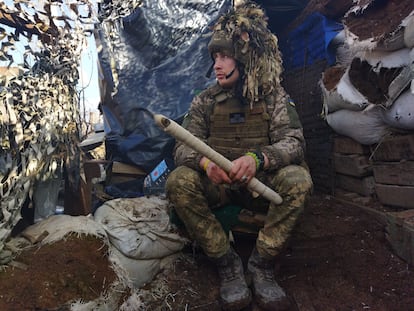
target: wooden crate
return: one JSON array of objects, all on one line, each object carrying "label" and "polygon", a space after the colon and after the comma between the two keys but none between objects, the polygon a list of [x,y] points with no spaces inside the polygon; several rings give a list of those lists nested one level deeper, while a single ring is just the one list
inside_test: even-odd
[{"label": "wooden crate", "polygon": [[409,135],[402,135],[394,136],[390,137],[379,143],[376,149],[373,154],[373,159],[376,161],[400,161],[401,159],[410,160],[414,160],[414,134]]},{"label": "wooden crate", "polygon": [[386,237],[393,249],[396,254],[410,264],[414,264],[414,208],[409,210],[400,212],[395,212],[387,213]]},{"label": "wooden crate", "polygon": [[343,136],[338,136],[334,138],[334,142],[333,151],[334,153],[351,154],[366,155],[370,154],[370,147],[366,145],[361,144],[349,137]]},{"label": "wooden crate", "polygon": [[334,153],[333,157],[334,159],[334,163],[335,171],[345,175],[349,175],[357,177],[361,177],[365,176],[372,175],[372,167],[370,163],[367,155],[350,154],[346,154]]},{"label": "wooden crate", "polygon": [[414,161],[402,161],[398,162],[378,162],[373,165],[373,172],[376,183],[384,184],[414,186]]},{"label": "wooden crate", "polygon": [[369,176],[361,178],[339,174],[337,174],[335,180],[335,185],[339,188],[350,192],[354,192],[360,194],[364,196],[371,196],[375,194],[375,182],[373,176]]},{"label": "wooden crate", "polygon": [[414,186],[410,186],[388,185],[376,183],[375,185],[376,193],[380,202],[385,205],[396,206],[406,208],[414,208]]}]

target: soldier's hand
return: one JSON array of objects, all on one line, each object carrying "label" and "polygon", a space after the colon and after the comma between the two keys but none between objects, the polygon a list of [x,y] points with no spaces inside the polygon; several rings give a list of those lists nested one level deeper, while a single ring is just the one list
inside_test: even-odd
[{"label": "soldier's hand", "polygon": [[247,184],[256,174],[256,163],[255,159],[250,156],[243,155],[237,159],[232,162],[233,164],[231,169],[228,175],[233,182],[245,183]]},{"label": "soldier's hand", "polygon": [[229,177],[226,172],[214,163],[211,163],[208,167],[206,173],[209,178],[213,183],[217,184],[221,184],[225,183],[230,184],[232,181]]},{"label": "soldier's hand", "polygon": [[213,162],[204,157],[201,161],[200,164],[204,169],[206,173],[206,174],[213,183],[217,184],[221,184],[225,183],[229,184],[232,182],[227,173]]}]

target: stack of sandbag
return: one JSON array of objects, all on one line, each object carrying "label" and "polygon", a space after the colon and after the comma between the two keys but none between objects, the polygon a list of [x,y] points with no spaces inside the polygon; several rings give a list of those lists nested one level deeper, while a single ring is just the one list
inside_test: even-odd
[{"label": "stack of sandbag", "polygon": [[[154,282],[158,283],[155,290],[164,290],[162,276],[157,280],[155,277],[161,270],[171,268],[173,263],[188,240],[178,234],[170,221],[167,201],[157,196],[145,196],[145,197],[113,199],[105,202],[98,208],[93,216],[87,216],[53,215],[30,226],[23,231],[22,236],[27,239],[39,248],[45,245],[57,243],[72,235],[80,238],[84,236],[92,236],[100,239],[108,248],[108,263],[118,277],[110,285],[106,291],[103,287],[99,297],[91,301],[87,301],[81,297],[69,302],[71,311],[84,311],[97,310],[101,311],[118,310],[149,310],[151,306],[147,305],[149,302],[144,299],[141,291],[144,285]],[[153,295],[159,295],[148,288],[145,293]]]},{"label": "stack of sandbag", "polygon": [[370,145],[378,143],[389,133],[396,129],[410,130],[414,129],[414,93],[411,82],[414,78],[414,2],[410,0],[405,0],[397,2],[359,1],[345,14],[343,19],[344,29],[336,38],[337,54],[337,64],[327,69],[323,74],[320,84],[323,96],[323,112],[330,127],[339,134],[350,137],[361,144]]},{"label": "stack of sandbag", "polygon": [[168,200],[155,196],[144,196],[135,198],[123,198],[110,200],[106,202],[97,209],[94,214],[94,218],[97,223],[101,224],[108,236],[111,248],[112,260],[124,269],[126,283],[132,288],[139,288],[150,282],[159,271],[170,264],[188,241],[188,240],[175,232],[170,220],[168,212]]}]

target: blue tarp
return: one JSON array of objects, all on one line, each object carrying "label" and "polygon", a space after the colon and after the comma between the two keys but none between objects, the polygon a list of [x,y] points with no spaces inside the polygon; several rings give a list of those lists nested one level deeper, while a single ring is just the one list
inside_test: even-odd
[{"label": "blue tarp", "polygon": [[[108,96],[102,104],[105,124],[107,155],[109,159],[135,165],[149,173],[162,159],[170,155],[175,141],[166,134],[152,121],[151,113],[161,114],[179,122],[186,113],[195,94],[213,82],[212,78],[205,76],[213,63],[207,51],[210,30],[209,26],[225,11],[231,7],[231,1],[222,0],[203,1],[156,0],[158,1],[148,1],[122,20],[122,26],[112,29],[110,35],[99,28],[100,41],[103,47],[98,56],[108,88],[107,93],[115,93],[112,97]],[[110,62],[116,65],[119,83],[115,89]]]},{"label": "blue tarp", "polygon": [[329,46],[333,38],[343,29],[343,25],[335,21],[329,19],[319,13],[314,13],[306,18],[306,19],[303,23],[293,30],[285,37],[280,40],[280,49],[282,53],[284,69],[289,70],[310,65],[320,60],[327,60],[329,65],[333,65],[335,62],[335,51]]},{"label": "blue tarp", "polygon": [[[162,160],[171,156],[175,140],[155,125],[151,113],[162,114],[180,123],[186,113],[195,94],[215,81],[206,75],[212,64],[212,60],[208,54],[207,45],[210,38],[210,27],[220,15],[231,8],[232,0],[212,0],[203,2],[196,0],[159,0],[147,1],[133,12],[122,19],[122,23],[108,32],[98,28],[99,39],[102,47],[98,55],[105,81],[108,86],[106,93],[113,96],[106,96],[102,106],[105,124],[107,159],[136,165],[148,173]],[[326,58],[331,65],[335,60],[335,53],[329,49],[329,44],[342,28],[341,24],[329,20],[317,12],[308,17],[304,23],[290,33],[286,39],[280,39],[280,46],[283,56],[285,70],[301,67]],[[115,86],[111,64],[115,66],[119,83]]]}]

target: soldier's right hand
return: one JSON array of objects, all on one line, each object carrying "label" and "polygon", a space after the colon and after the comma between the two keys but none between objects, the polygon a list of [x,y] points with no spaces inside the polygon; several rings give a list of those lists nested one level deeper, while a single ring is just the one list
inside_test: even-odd
[{"label": "soldier's right hand", "polygon": [[222,169],[213,162],[209,161],[205,169],[206,174],[211,181],[215,184],[224,184],[222,183],[230,184],[233,182],[232,181],[224,170]]}]

